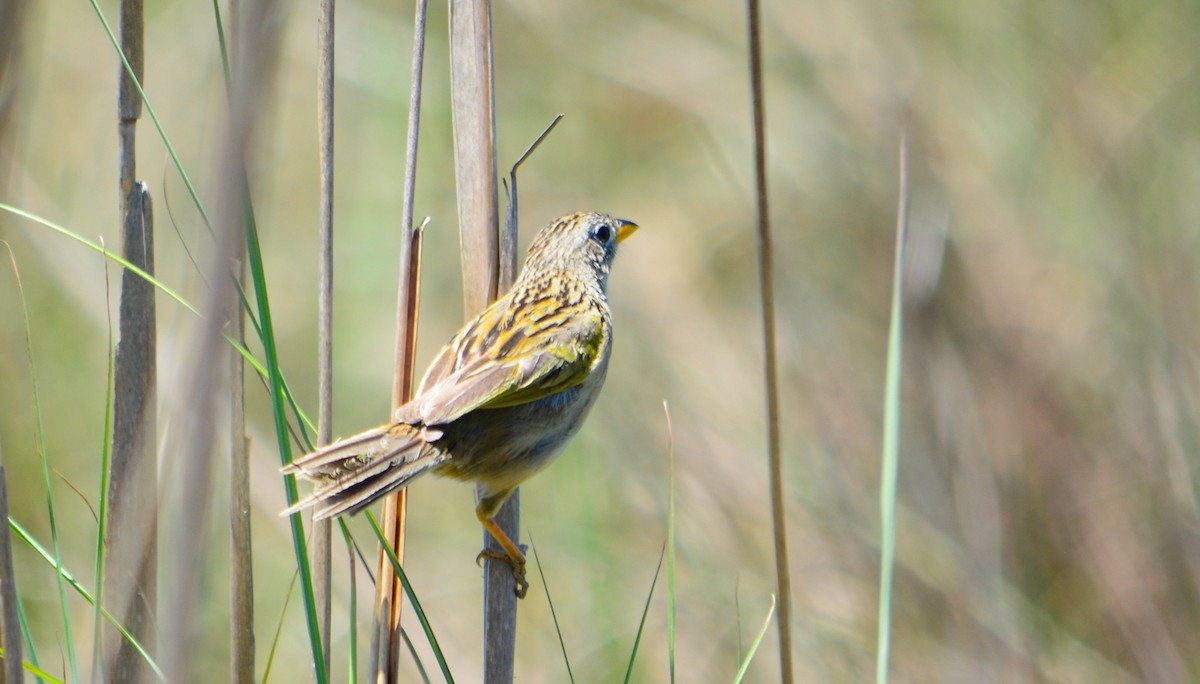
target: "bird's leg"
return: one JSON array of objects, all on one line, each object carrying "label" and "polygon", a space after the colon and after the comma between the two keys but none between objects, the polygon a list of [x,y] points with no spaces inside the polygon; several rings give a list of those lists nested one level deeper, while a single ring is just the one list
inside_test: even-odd
[{"label": "bird's leg", "polygon": [[506,533],[498,526],[493,517],[510,492],[505,492],[500,496],[489,496],[481,499],[476,509],[476,515],[483,526],[503,549],[504,554],[485,547],[476,558],[477,564],[484,558],[506,561],[512,568],[515,583],[514,592],[519,599],[525,597],[529,584],[526,578],[526,569],[525,546],[514,543]]}]

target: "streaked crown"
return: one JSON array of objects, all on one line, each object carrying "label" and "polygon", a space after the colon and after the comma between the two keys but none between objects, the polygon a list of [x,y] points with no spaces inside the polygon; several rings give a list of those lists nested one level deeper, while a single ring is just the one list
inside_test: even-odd
[{"label": "streaked crown", "polygon": [[602,287],[606,285],[607,277],[617,250],[617,245],[638,229],[637,224],[601,213],[588,211],[581,211],[558,218],[542,229],[531,245],[526,259],[522,279],[550,272],[565,272],[594,276]]}]

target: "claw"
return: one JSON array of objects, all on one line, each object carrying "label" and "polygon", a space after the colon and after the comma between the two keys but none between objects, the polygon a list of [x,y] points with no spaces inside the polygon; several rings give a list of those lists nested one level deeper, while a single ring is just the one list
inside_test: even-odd
[{"label": "claw", "polygon": [[[512,566],[515,585],[514,592],[517,597],[522,599],[526,596],[529,584],[526,578],[525,562],[523,557],[518,559],[510,557],[505,551],[488,548],[483,548],[476,557],[476,563],[481,566],[484,558],[504,562]],[[520,549],[523,555],[527,547],[521,544]]]}]

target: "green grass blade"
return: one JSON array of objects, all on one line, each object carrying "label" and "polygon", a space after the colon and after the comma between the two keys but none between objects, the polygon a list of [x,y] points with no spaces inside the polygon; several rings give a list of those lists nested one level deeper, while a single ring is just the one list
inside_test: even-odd
[{"label": "green grass blade", "polygon": [[675,460],[673,446],[673,433],[668,404],[664,400],[663,405],[668,431],[668,518],[667,522],[668,532],[667,550],[668,582],[668,645],[669,681],[673,684],[675,680],[675,645],[676,595],[675,590],[676,568],[675,548],[676,544],[675,529]]},{"label": "green grass blade", "polygon": [[[10,515],[9,520],[10,528],[32,549],[57,571],[60,579],[73,588],[90,604],[96,605],[95,599],[72,574],[64,567],[57,566],[53,554],[37,541],[35,537]],[[100,609],[104,618],[117,629],[124,639],[133,646],[153,670],[160,681],[166,682],[165,675],[139,642],[120,623],[115,617],[101,605]]]},{"label": "green grass blade", "polygon": [[342,518],[338,518],[338,524],[343,536],[347,548],[350,585],[349,590],[349,626],[348,682],[358,682],[357,669],[357,581],[355,547],[350,531]]},{"label": "green grass blade", "polygon": [[454,681],[429,621],[399,561],[374,517],[368,510],[364,513],[386,554],[412,605],[441,670],[445,681],[450,684]]},{"label": "green grass blade", "polygon": [[221,57],[227,98],[232,100],[232,78],[228,55],[228,48],[220,8],[220,4],[217,0],[213,0],[212,4],[214,16],[215,26],[217,33],[219,53]]},{"label": "green grass blade", "polygon": [[294,591],[299,574],[298,569],[292,576],[280,613],[276,628],[267,657],[262,682],[265,684],[269,681],[271,672],[280,641],[287,611],[289,605]]},{"label": "green grass blade", "polygon": [[663,548],[644,606],[643,611],[633,646],[624,680],[625,684],[629,684],[631,677],[639,646],[648,614],[650,605],[656,584],[661,571],[666,552],[666,543]]},{"label": "green grass blade", "polygon": [[201,316],[200,312],[194,306],[173,290],[152,276],[115,253],[111,252],[101,245],[84,238],[68,229],[44,218],[4,203],[0,203],[0,209],[40,224],[73,240],[89,248],[141,277],[172,299],[197,316]]},{"label": "green grass blade", "polygon": [[[254,287],[261,329],[272,409],[281,463],[286,466],[292,459],[284,401],[283,383],[274,336],[260,244],[253,215],[248,213],[245,219],[248,263]],[[295,556],[300,574],[300,580],[317,684],[326,684],[328,676],[319,630],[312,576],[304,529],[299,515],[291,515],[289,519]],[[292,505],[299,499],[294,476],[286,475],[282,477],[288,505]]]},{"label": "green grass blade", "polygon": [[530,549],[532,550],[535,563],[550,610],[569,680],[573,684],[574,680],[569,658],[557,616],[553,601],[551,597],[549,587],[541,565],[537,550],[537,546],[533,538],[532,533],[528,533],[530,538]]},{"label": "green grass blade", "polygon": [[41,680],[53,684],[64,684],[62,681],[47,673],[35,664],[28,661],[22,663],[23,668]]},{"label": "green grass blade", "polygon": [[772,603],[762,627],[757,635],[740,666],[738,671],[733,681],[736,684],[741,683],[768,629],[776,607],[776,601],[774,596],[772,596]]},{"label": "green grass blade", "polygon": [[[89,240],[70,230],[47,219],[4,203],[0,203],[0,209],[42,225],[96,252],[106,259],[117,264],[141,277],[165,295],[199,318],[204,318],[196,307],[167,285],[115,253],[106,249],[103,245]],[[233,347],[264,381],[269,381],[269,376],[266,366],[261,362],[245,347],[236,340],[225,335],[226,341]],[[311,420],[300,408],[284,378],[285,396],[302,427],[306,425],[309,431],[316,432]],[[257,335],[262,339],[263,331],[256,315],[240,284],[235,284]],[[308,436],[302,431],[302,436]]]},{"label": "green grass blade", "polygon": [[[107,514],[112,416],[114,393],[114,347],[111,314],[107,318],[107,337],[108,345],[105,414],[101,453],[99,507],[97,515],[97,524],[94,567],[95,589],[95,597],[93,613],[93,654],[92,681],[102,681],[103,653],[101,639],[101,612],[100,608],[103,604],[103,586],[105,549],[104,542],[107,526]],[[109,282],[106,260],[105,279],[106,302],[110,301]],[[112,307],[106,306],[106,312],[110,312]]]},{"label": "green grass blade", "polygon": [[[18,617],[26,649],[33,665],[37,667],[38,661],[36,651],[31,636],[21,597],[17,593],[17,609]],[[13,258],[11,247],[7,242],[1,241],[8,250],[11,258]]]},{"label": "green grass blade", "polygon": [[8,249],[22,312],[26,346],[26,353],[29,366],[37,440],[37,448],[40,456],[51,537],[54,550],[53,555],[56,570],[57,588],[66,644],[67,660],[72,681],[79,681],[70,616],[62,573],[63,569],[57,523],[54,510],[49,463],[46,448],[45,434],[41,411],[35,359],[33,349],[32,332],[28,308],[15,257],[10,246],[4,243]]},{"label": "green grass blade", "polygon": [[25,648],[29,655],[29,662],[36,667],[38,664],[38,660],[29,628],[27,619],[20,596],[18,594],[17,605],[17,610],[23,638],[25,643]]},{"label": "green grass blade", "polygon": [[419,674],[424,684],[431,684],[431,681],[416,650],[414,645],[406,630],[401,627],[401,637],[405,646],[418,669]]},{"label": "green grass blade", "polygon": [[891,307],[891,318],[889,326],[884,404],[884,434],[882,456],[881,501],[881,561],[876,670],[876,684],[886,684],[890,649],[890,626],[895,549],[895,528],[898,464],[900,374],[902,362],[903,298],[903,271],[907,225],[907,131],[902,138],[900,149],[900,188]]}]

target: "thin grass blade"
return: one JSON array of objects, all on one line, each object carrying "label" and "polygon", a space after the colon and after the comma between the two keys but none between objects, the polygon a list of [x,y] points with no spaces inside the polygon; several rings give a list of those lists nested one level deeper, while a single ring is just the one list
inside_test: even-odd
[{"label": "thin grass blade", "polygon": [[[260,243],[253,214],[245,216],[248,261],[255,293],[259,319],[262,326],[262,342],[266,359],[272,409],[281,463],[285,466],[291,462],[292,455],[285,409],[282,374],[280,370],[274,335]],[[312,574],[304,529],[299,516],[289,516],[294,551],[300,575],[300,583],[305,605],[305,613],[317,682],[323,684],[327,681],[327,672],[319,629]],[[294,505],[299,498],[294,475],[284,475],[283,480],[288,506]]]},{"label": "thin grass blade", "polygon": [[530,543],[530,548],[533,553],[534,560],[549,607],[566,668],[569,680],[573,684],[574,680],[569,658],[560,626],[558,621],[556,612],[547,581],[540,562],[535,541],[531,532],[529,533]]},{"label": "thin grass blade", "polygon": [[17,611],[20,624],[21,632],[25,647],[30,656],[29,661],[35,668],[38,664],[38,660],[28,624],[22,601],[19,595],[17,597]]},{"label": "thin grass blade", "polygon": [[37,440],[37,448],[40,456],[51,537],[54,550],[53,555],[56,571],[57,588],[66,644],[67,660],[72,681],[79,681],[78,677],[72,630],[63,577],[63,569],[57,524],[54,509],[50,473],[42,415],[33,348],[32,333],[28,307],[14,253],[6,242],[9,254],[22,312],[26,346],[26,353],[29,366]]},{"label": "thin grass blade", "polygon": [[416,666],[424,684],[431,684],[428,674],[417,652],[413,643],[406,630],[401,627],[400,634],[403,643]]},{"label": "thin grass blade", "polygon": [[63,681],[58,679],[41,669],[35,664],[27,661],[22,663],[22,667],[28,672],[32,674],[41,680],[53,684],[65,684]]},{"label": "thin grass blade", "polygon": [[[11,530],[15,533],[46,562],[58,572],[60,578],[73,588],[90,604],[95,605],[96,601],[89,591],[64,567],[58,571],[55,560],[54,555],[38,542],[32,534],[10,515],[8,519]],[[144,658],[160,681],[166,681],[165,675],[139,642],[126,630],[112,614],[101,606],[100,610],[105,620],[115,627],[127,642],[137,650],[140,655]],[[28,630],[22,610],[22,628],[27,634]],[[31,652],[31,660],[36,663],[36,658],[32,657],[32,642],[27,640],[27,644]]]},{"label": "thin grass blade", "polygon": [[742,681],[768,629],[776,607],[776,599],[772,595],[772,603],[762,627],[750,647],[733,681],[734,684],[740,684]]},{"label": "thin grass blade", "polygon": [[347,550],[349,574],[349,583],[348,650],[348,682],[358,682],[357,639],[357,587],[356,546],[348,528],[343,518],[338,518],[338,525],[343,537]]},{"label": "thin grass blade", "polygon": [[431,625],[396,555],[389,545],[382,529],[369,511],[364,514],[369,522],[381,545],[387,555],[393,570],[400,581],[412,605],[441,670],[445,681],[450,684],[454,681]]},{"label": "thin grass blade", "polygon": [[676,544],[675,531],[676,512],[675,507],[675,459],[673,447],[673,431],[668,404],[664,399],[663,406],[668,432],[668,539],[667,543],[668,595],[668,645],[669,681],[675,683],[676,602],[675,583],[676,576],[675,549]]},{"label": "thin grass blade", "polygon": [[661,571],[666,552],[666,546],[665,542],[663,548],[644,606],[643,611],[635,639],[626,673],[623,681],[627,684],[631,681],[632,673],[641,637],[644,629],[656,583]]},{"label": "thin grass blade", "polygon": [[292,598],[299,575],[298,571],[293,573],[289,586],[284,599],[265,665],[263,680],[264,684],[269,681],[272,668],[281,638],[283,628],[288,607]]},{"label": "thin grass blade", "polygon": [[[93,681],[103,681],[101,633],[101,607],[103,603],[104,558],[105,554],[104,541],[107,528],[107,510],[110,467],[110,449],[114,386],[114,343],[112,331],[111,307],[106,305],[107,319],[107,336],[108,348],[104,432],[101,450],[99,509],[97,513],[97,525],[94,568],[95,588],[95,598],[93,613]],[[110,302],[110,293],[107,262],[105,259],[105,282],[106,302]]]},{"label": "thin grass blade", "polygon": [[899,177],[900,185],[890,322],[888,339],[884,404],[884,437],[882,453],[881,504],[881,560],[876,669],[876,683],[883,684],[888,681],[888,663],[890,651],[890,626],[895,550],[895,526],[899,449],[900,385],[902,361],[903,300],[903,270],[907,229],[907,131],[901,138],[899,161]]}]

